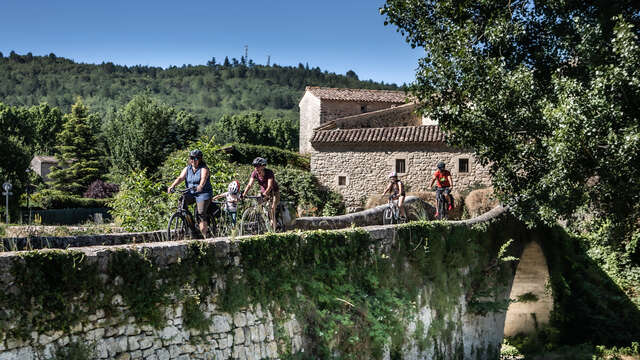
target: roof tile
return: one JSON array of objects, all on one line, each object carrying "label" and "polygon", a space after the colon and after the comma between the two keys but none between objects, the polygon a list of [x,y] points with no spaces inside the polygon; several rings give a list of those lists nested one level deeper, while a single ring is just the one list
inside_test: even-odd
[{"label": "roof tile", "polygon": [[445,141],[445,135],[437,125],[425,125],[421,126],[395,127],[373,128],[341,129],[323,130],[318,130],[314,131],[311,143],[319,144],[358,143],[425,143],[436,142],[441,143]]},{"label": "roof tile", "polygon": [[305,90],[311,93],[322,100],[335,100],[348,101],[371,102],[405,103],[408,96],[404,91],[382,90],[359,89],[339,88],[331,88],[307,86]]}]

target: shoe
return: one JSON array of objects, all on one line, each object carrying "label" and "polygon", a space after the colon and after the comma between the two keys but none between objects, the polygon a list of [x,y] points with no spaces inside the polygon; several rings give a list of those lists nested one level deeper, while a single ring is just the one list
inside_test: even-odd
[{"label": "shoe", "polygon": [[436,220],[439,216],[439,214],[436,210],[435,216]]},{"label": "shoe", "polygon": [[453,205],[449,204],[448,207],[448,211],[451,211],[453,209]]}]

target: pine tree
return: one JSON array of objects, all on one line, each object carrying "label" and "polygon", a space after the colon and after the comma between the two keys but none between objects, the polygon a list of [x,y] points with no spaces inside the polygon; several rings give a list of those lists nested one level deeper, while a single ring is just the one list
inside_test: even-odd
[{"label": "pine tree", "polygon": [[98,145],[98,141],[92,123],[97,121],[95,114],[90,114],[88,107],[83,104],[82,100],[78,99],[72,107],[71,113],[64,116],[63,131],[58,135],[56,148],[58,152],[56,156],[59,165],[48,176],[54,180],[53,185],[54,189],[77,195],[82,194],[89,184],[100,177],[102,172],[100,159],[102,155]]}]

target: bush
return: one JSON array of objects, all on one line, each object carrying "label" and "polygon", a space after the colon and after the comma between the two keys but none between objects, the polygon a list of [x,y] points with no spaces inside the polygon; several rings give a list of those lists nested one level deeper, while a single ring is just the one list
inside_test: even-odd
[{"label": "bush", "polygon": [[134,172],[129,175],[121,185],[121,189],[114,199],[109,202],[112,208],[110,212],[116,222],[128,231],[150,231],[162,229],[166,227],[168,220],[176,203],[177,194],[169,195],[166,191],[166,186],[151,179],[145,171],[139,172]]},{"label": "bush", "polygon": [[45,189],[32,195],[31,199],[34,207],[39,207],[45,209],[85,208],[100,208],[108,206],[108,200],[104,199],[100,199],[84,198],[67,194],[59,190]]},{"label": "bush", "polygon": [[260,156],[267,159],[269,166],[273,166],[277,165],[284,166],[291,166],[299,169],[306,170],[310,170],[310,161],[309,157],[303,156],[295,152],[281,149],[276,147],[236,143],[226,144],[224,148],[230,150],[230,161],[240,164],[248,164],[250,165],[253,159]]},{"label": "bush", "polygon": [[111,183],[106,183],[101,180],[97,180],[92,182],[84,193],[84,197],[87,198],[99,199],[112,198],[119,190],[119,185]]}]

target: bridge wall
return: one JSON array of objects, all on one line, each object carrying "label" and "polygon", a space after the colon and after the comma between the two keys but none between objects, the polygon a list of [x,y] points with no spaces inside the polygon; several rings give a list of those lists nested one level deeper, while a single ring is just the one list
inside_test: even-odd
[{"label": "bridge wall", "polygon": [[497,260],[496,255],[507,239],[516,239],[507,252],[518,256],[528,239],[525,229],[499,210],[469,222],[443,223],[415,223],[399,226],[370,226],[363,230],[323,231],[261,236],[238,240],[214,239],[197,242],[171,242],[79,248],[72,250],[51,250],[0,253],[0,359],[33,359],[77,352],[91,353],[90,358],[108,359],[274,359],[302,352],[314,358],[348,354],[355,358],[451,359],[455,358],[496,359],[502,342],[506,305],[516,264]]}]

